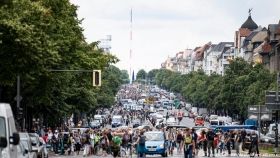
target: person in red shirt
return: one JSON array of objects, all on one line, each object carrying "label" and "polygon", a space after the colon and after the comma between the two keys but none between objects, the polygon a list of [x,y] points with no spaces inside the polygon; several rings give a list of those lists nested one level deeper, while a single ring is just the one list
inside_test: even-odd
[{"label": "person in red shirt", "polygon": [[207,141],[206,134],[205,130],[202,130],[199,137],[198,138],[198,142],[201,146],[202,144],[202,146],[205,156],[207,156]]},{"label": "person in red shirt", "polygon": [[46,144],[48,143],[48,134],[47,133],[42,137]]}]

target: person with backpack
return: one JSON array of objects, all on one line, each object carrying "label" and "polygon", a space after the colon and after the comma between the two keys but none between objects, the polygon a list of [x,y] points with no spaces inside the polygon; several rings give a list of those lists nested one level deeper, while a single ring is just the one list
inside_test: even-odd
[{"label": "person with backpack", "polygon": [[211,128],[209,128],[207,133],[206,134],[207,144],[208,152],[208,156],[209,158],[211,154],[211,150],[212,150],[212,154],[214,158],[215,154],[214,138],[216,137],[216,135]]},{"label": "person with backpack", "polygon": [[194,148],[195,148],[194,144],[195,145],[191,132],[191,130],[187,129],[186,131],[185,129],[184,142],[184,158],[192,158],[193,156]]},{"label": "person with backpack", "polygon": [[115,135],[114,135],[112,139],[112,149],[113,157],[115,158],[119,156],[120,154],[120,146],[122,142],[122,140],[119,136]]},{"label": "person with backpack", "polygon": [[140,131],[140,134],[137,140],[134,144],[137,144],[137,149],[138,157],[140,158],[145,157],[145,147],[146,137],[144,136],[144,132],[146,131],[142,130],[144,131]]},{"label": "person with backpack", "polygon": [[129,146],[129,144],[128,146],[129,142],[131,142],[131,136],[129,135],[127,130],[126,130],[122,137],[122,147],[127,150],[128,150]]}]

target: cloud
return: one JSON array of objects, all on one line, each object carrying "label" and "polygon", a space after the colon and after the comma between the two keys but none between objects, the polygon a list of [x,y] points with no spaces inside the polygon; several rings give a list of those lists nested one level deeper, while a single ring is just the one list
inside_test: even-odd
[{"label": "cloud", "polygon": [[268,2],[264,0],[236,0],[232,1],[210,0],[117,0],[71,0],[71,2],[79,6],[78,13],[79,18],[85,18],[81,26],[85,29],[84,33],[88,42],[96,41],[103,38],[108,34],[112,35],[112,52],[122,60],[117,64],[120,68],[129,70],[129,55],[130,43],[129,39],[130,29],[130,8],[133,8],[133,60],[131,61],[132,69],[137,70],[144,68],[147,70],[154,68],[159,68],[161,63],[169,56],[173,56],[179,51],[189,48],[193,48],[204,44],[210,41],[213,43],[218,43],[222,41],[233,41],[234,35],[234,31],[238,29],[247,18],[248,14],[248,8],[253,8],[252,17],[258,25],[266,26],[270,23],[278,23],[280,13],[280,1],[272,0]]}]

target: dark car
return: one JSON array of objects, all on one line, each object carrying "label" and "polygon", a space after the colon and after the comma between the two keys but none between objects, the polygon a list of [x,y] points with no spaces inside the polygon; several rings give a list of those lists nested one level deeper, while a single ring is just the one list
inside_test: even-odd
[{"label": "dark car", "polygon": [[136,128],[140,126],[141,125],[141,121],[138,119],[132,121],[133,127],[134,128]]}]

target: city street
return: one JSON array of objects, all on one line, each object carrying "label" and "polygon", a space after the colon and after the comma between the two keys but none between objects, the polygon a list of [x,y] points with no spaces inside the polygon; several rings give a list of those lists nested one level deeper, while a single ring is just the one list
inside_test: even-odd
[{"label": "city street", "polygon": [[156,158],[160,157],[181,158],[195,153],[196,157],[204,157],[213,150],[223,152],[209,155],[220,158],[231,157],[248,157],[255,153],[260,153],[260,157],[269,158],[280,156],[280,21],[279,16],[280,0],[205,0],[201,1],[195,0],[59,0],[1,0],[0,5],[0,158],[78,158],[87,157],[102,158],[118,156],[135,158],[147,154],[146,158]]}]

